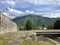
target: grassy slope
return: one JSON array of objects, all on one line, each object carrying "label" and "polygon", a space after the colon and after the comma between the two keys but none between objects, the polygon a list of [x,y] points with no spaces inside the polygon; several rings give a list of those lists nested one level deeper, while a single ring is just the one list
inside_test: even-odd
[{"label": "grassy slope", "polygon": [[8,45],[10,43],[20,39],[20,38],[24,38],[22,39],[26,38],[27,35],[31,35],[29,33],[22,31],[20,32],[11,32],[3,34],[0,34],[0,45]]},{"label": "grassy slope", "polygon": [[54,45],[54,44],[47,41],[40,42],[36,41],[28,40],[24,40],[22,44],[20,45]]},{"label": "grassy slope", "polygon": [[[14,42],[14,41],[22,39],[24,40],[22,43],[21,45],[52,45],[54,45],[50,43],[50,44],[48,43],[50,42],[40,42],[28,40],[25,40],[27,36],[28,38],[28,36],[33,34],[33,32],[22,31],[20,32],[12,32],[4,34],[0,34],[0,45],[7,45],[12,43],[10,42]],[[19,41],[19,43],[20,43],[20,42]],[[15,43],[13,43],[13,44],[14,44]]]}]

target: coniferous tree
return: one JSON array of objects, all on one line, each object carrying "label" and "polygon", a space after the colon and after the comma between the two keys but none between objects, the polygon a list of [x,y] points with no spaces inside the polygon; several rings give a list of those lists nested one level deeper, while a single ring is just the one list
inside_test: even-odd
[{"label": "coniferous tree", "polygon": [[29,30],[36,29],[36,26],[32,19],[28,19],[26,23],[26,29]]},{"label": "coniferous tree", "polygon": [[54,29],[60,29],[60,20],[57,20],[54,24]]}]

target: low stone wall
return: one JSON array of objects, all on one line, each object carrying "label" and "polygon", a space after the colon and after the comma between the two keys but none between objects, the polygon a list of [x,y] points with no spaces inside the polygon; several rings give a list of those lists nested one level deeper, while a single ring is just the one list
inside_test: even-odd
[{"label": "low stone wall", "polygon": [[8,32],[17,31],[17,24],[4,15],[5,14],[0,14],[0,33]]}]

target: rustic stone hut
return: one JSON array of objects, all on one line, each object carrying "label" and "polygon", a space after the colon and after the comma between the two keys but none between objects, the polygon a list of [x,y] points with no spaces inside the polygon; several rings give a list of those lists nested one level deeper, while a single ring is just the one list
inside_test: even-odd
[{"label": "rustic stone hut", "polygon": [[4,15],[5,14],[0,13],[0,33],[4,33],[9,32],[17,31],[17,24],[10,19]]}]

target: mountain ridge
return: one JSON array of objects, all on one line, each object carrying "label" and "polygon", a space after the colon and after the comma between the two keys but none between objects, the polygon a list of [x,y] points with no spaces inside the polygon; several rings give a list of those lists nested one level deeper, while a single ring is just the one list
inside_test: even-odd
[{"label": "mountain ridge", "polygon": [[17,17],[13,19],[12,20],[16,23],[18,24],[16,25],[20,25],[25,26],[27,19],[30,18],[34,21],[37,26],[42,26],[44,23],[45,26],[49,26],[54,24],[56,20],[60,20],[60,18],[53,18],[45,17],[38,15],[28,14],[30,15],[20,16],[22,17]]}]

